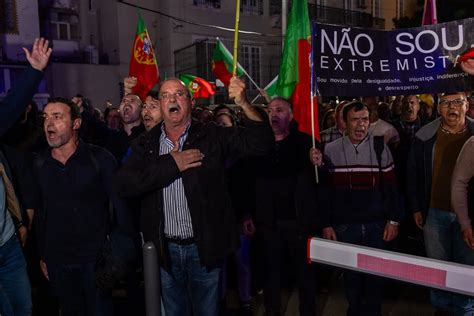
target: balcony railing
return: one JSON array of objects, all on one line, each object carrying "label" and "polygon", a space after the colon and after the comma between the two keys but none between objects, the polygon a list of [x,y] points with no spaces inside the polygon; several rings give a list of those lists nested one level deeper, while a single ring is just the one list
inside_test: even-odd
[{"label": "balcony railing", "polygon": [[216,8],[217,9],[221,8],[221,1],[219,0],[193,0],[193,5],[200,7],[212,8]]},{"label": "balcony railing", "polygon": [[[358,11],[354,11],[331,7],[323,6],[312,4],[308,4],[309,16],[311,20],[323,23],[363,27],[381,29],[385,29],[385,20],[381,18],[377,18],[368,13]],[[270,0],[270,15],[281,15],[281,5],[280,1]]]},{"label": "balcony railing", "polygon": [[308,4],[308,8],[309,14],[310,19],[318,22],[342,25],[347,25],[361,27],[375,28],[380,29],[384,29],[385,25],[385,20],[381,18],[374,17],[370,14],[364,12],[347,10],[336,8],[316,5],[312,4]]}]

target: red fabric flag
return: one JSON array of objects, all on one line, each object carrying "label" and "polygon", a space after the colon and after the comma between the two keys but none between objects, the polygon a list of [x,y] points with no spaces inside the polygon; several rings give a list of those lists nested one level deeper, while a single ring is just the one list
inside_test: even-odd
[{"label": "red fabric flag", "polygon": [[159,80],[159,73],[155,56],[151,41],[144,22],[140,14],[139,17],[137,26],[137,30],[132,50],[129,68],[129,76],[137,77],[137,83],[132,92],[136,94],[143,100],[145,100],[146,95]]},{"label": "red fabric flag", "polygon": [[[311,71],[310,67],[311,39],[311,35],[307,1],[305,0],[293,0],[292,6],[288,21],[288,25],[285,40],[285,44],[282,58],[280,64],[280,70],[275,93],[280,96],[291,100],[293,107],[293,115],[295,120],[298,124],[298,129],[302,132],[312,135],[311,106]],[[317,100],[315,96],[314,103],[314,128],[315,132],[314,137],[320,140],[318,119]]]},{"label": "red fabric flag", "polygon": [[[212,70],[215,76],[227,87],[232,77],[233,59],[232,55],[226,48],[222,42],[218,39],[213,55],[212,66]],[[242,67],[238,64],[237,71],[237,75],[241,76],[245,73]]]},{"label": "red fabric flag", "polygon": [[194,76],[186,74],[181,74],[179,77],[182,82],[187,86],[193,98],[208,98],[212,95],[214,95],[216,90],[216,86],[205,80],[199,77]]}]

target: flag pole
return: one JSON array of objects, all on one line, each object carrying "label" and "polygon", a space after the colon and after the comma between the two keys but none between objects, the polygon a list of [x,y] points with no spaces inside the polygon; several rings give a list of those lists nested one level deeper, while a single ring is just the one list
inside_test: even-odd
[{"label": "flag pole", "polygon": [[[314,33],[315,33],[313,28],[311,36],[311,43],[310,48],[311,50],[309,56],[310,60],[309,61],[311,77],[310,80],[311,87],[310,91],[311,116],[311,122],[312,140],[312,144],[313,148],[316,148],[315,137],[315,131],[314,110],[314,95],[315,97],[314,88],[314,74],[313,53]],[[315,175],[316,183],[319,183],[318,167],[315,164]]]},{"label": "flag pole", "polygon": [[236,0],[236,12],[235,21],[234,38],[233,57],[233,71],[232,73],[234,77],[236,76],[237,72],[237,63],[238,43],[238,34],[239,30],[240,14],[240,0]]}]

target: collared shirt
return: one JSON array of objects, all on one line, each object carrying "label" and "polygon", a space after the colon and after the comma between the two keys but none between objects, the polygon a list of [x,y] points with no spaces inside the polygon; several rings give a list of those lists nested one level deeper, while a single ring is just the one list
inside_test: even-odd
[{"label": "collared shirt", "polygon": [[[163,189],[164,213],[164,232],[167,237],[183,239],[190,238],[194,236],[191,217],[181,176]],[[161,127],[162,131],[160,138],[160,155],[168,154],[173,150],[174,146],[173,142],[168,137],[165,130],[165,126],[163,123]],[[181,150],[188,135],[190,123],[178,140]]]},{"label": "collared shirt", "polygon": [[322,148],[324,149],[325,145],[343,136],[343,131],[342,133],[336,125],[325,130],[320,133],[321,143]]}]

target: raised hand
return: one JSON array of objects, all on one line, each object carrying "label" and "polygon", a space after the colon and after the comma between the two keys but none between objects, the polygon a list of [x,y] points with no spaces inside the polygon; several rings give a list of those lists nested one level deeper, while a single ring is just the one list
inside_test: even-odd
[{"label": "raised hand", "polygon": [[125,94],[133,93],[132,92],[133,88],[136,86],[137,82],[137,78],[135,77],[125,77],[123,81],[124,85],[124,90]]},{"label": "raised hand", "polygon": [[177,165],[179,170],[182,172],[188,169],[198,167],[202,165],[202,161],[205,155],[201,153],[199,149],[188,149],[183,151],[179,151],[180,148],[178,143],[176,141],[173,149],[170,153]]},{"label": "raised hand", "polygon": [[246,97],[246,87],[245,82],[241,79],[237,77],[232,77],[230,81],[228,89],[229,97],[234,100],[235,104],[240,106],[244,106],[249,105],[249,103]]},{"label": "raised hand", "polygon": [[49,41],[42,38],[36,38],[34,42],[33,47],[31,52],[25,47],[22,48],[26,55],[27,60],[34,69],[41,71],[45,69],[47,65],[52,52],[52,50],[49,46]]},{"label": "raised hand", "polygon": [[313,148],[310,149],[309,157],[312,164],[317,166],[321,166],[323,164],[322,155],[321,151],[318,149],[313,147]]}]

